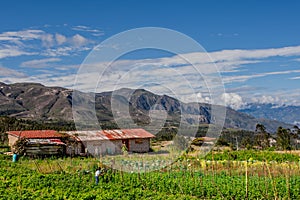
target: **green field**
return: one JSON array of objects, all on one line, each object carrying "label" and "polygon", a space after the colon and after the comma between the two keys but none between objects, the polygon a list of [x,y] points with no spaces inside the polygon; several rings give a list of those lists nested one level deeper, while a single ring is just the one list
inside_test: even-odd
[{"label": "green field", "polygon": [[[0,199],[136,199],[140,198],[149,199],[264,199],[300,199],[300,165],[298,156],[289,154],[278,154],[274,152],[251,152],[252,156],[249,161],[242,161],[238,158],[250,152],[246,151],[236,153],[235,160],[222,160],[219,152],[212,156],[217,160],[211,160],[211,155],[207,155],[206,159],[199,159],[195,157],[183,157],[172,165],[158,171],[154,171],[146,173],[127,173],[115,170],[108,169],[106,173],[101,177],[99,185],[95,185],[94,174],[95,168],[100,164],[99,160],[92,158],[63,158],[31,159],[22,157],[17,163],[13,163],[10,156],[0,155],[0,162],[1,166],[0,175]],[[275,160],[263,161],[259,161],[258,156],[262,154],[273,156]],[[277,157],[290,157],[290,162],[281,162]]]}]

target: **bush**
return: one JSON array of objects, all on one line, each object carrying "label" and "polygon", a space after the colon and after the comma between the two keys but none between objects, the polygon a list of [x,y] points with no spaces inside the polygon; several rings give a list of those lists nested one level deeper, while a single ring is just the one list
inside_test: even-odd
[{"label": "bush", "polygon": [[19,155],[23,155],[25,152],[25,148],[27,141],[28,140],[24,138],[20,138],[22,139],[17,140],[15,144],[14,144],[12,149],[13,151],[13,153],[15,153]]}]

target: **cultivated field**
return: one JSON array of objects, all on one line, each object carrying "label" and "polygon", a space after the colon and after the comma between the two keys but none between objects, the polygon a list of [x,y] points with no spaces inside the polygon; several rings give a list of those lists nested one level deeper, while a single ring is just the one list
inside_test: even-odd
[{"label": "cultivated field", "polygon": [[[300,199],[300,164],[298,155],[287,153],[280,153],[264,151],[240,151],[238,152],[222,152],[209,154],[203,159],[186,155],[182,156],[174,163],[162,169],[145,173],[138,173],[134,172],[130,173],[114,170],[108,168],[105,174],[101,177],[99,185],[95,185],[94,174],[95,170],[99,165],[103,166],[99,159],[91,158],[62,158],[34,159],[22,158],[16,163],[11,162],[11,157],[0,155],[0,162],[1,166],[0,173],[0,199],[136,199],[140,198],[149,199]],[[124,165],[131,163],[124,160]]]}]

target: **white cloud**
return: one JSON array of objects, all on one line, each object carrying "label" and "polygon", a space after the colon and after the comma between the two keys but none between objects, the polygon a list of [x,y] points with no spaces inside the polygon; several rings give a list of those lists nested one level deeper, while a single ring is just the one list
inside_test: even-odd
[{"label": "white cloud", "polygon": [[288,79],[292,80],[299,80],[300,78],[300,76],[296,77],[292,77]]},{"label": "white cloud", "polygon": [[196,97],[198,101],[198,102],[205,103],[211,103],[211,100],[209,96],[205,96],[201,93],[197,93],[196,96]]},{"label": "white cloud", "polygon": [[91,50],[91,47],[77,47],[77,48],[70,46],[62,46],[64,47],[60,47],[48,49],[41,53],[40,54],[40,55],[50,57],[67,56],[76,56],[81,53],[80,52],[84,51],[88,51]]},{"label": "white cloud", "polygon": [[59,65],[55,67],[56,70],[63,71],[78,70],[78,69],[80,66],[80,64],[75,65],[77,64],[73,65]]},{"label": "white cloud", "polygon": [[[287,74],[300,73],[300,70],[286,70],[284,71],[280,71],[268,72],[255,74],[249,75],[243,75],[229,76],[223,77],[224,84],[225,83],[242,82],[244,82],[250,79],[262,77],[274,75],[280,75]],[[297,77],[292,77],[294,78],[288,78],[291,79],[297,79]]]},{"label": "white cloud", "polygon": [[[0,75],[0,82],[9,83],[31,82],[39,83],[43,84],[47,86],[57,86],[69,88],[71,89],[74,83],[75,77],[75,75],[74,74],[70,75],[56,74],[55,75],[52,73],[41,74],[32,76],[22,76],[23,74],[18,75],[20,76],[15,76],[13,72],[12,71],[11,76],[5,76],[1,77]],[[1,73],[1,69],[0,67],[0,71]]]},{"label": "white cloud", "polygon": [[77,47],[79,47],[85,45],[89,42],[89,40],[82,36],[78,34],[77,34],[73,36],[71,42],[72,40],[72,44]]},{"label": "white cloud", "polygon": [[90,33],[94,36],[100,36],[104,35],[103,31],[98,29],[96,29],[86,26],[78,25],[80,26],[75,26],[71,29],[73,30],[85,32],[89,32]]},{"label": "white cloud", "polygon": [[271,95],[255,95],[255,96],[251,98],[251,102],[265,104],[271,103],[272,104],[282,105],[285,104],[286,100],[287,99],[281,98],[277,97],[279,96]]},{"label": "white cloud", "polygon": [[58,62],[62,60],[58,58],[47,58],[45,59],[40,59],[32,60],[21,63],[21,67],[38,68],[43,68],[48,67],[51,65],[48,63]]},{"label": "white cloud", "polygon": [[261,59],[278,56],[293,56],[300,55],[300,46],[293,46],[289,47],[276,48],[264,49],[244,50],[235,49],[237,50],[224,50],[216,52],[214,52],[210,54],[212,58],[217,60],[220,61],[238,60],[251,59]]},{"label": "white cloud", "polygon": [[255,93],[250,97],[248,101],[250,102],[261,103],[269,103],[279,105],[296,105],[300,106],[300,89],[292,89],[288,90],[279,90],[270,92],[266,91],[265,91],[262,93]]},{"label": "white cloud", "polygon": [[13,42],[20,41],[24,41],[37,39],[41,39],[41,36],[46,33],[45,32],[41,30],[33,30],[29,29],[31,30],[14,31],[4,32],[0,34],[0,40],[5,41],[9,41]]},{"label": "white cloud", "polygon": [[55,45],[55,41],[54,38],[52,34],[45,34],[41,35],[41,37],[42,45],[46,47],[51,47]]},{"label": "white cloud", "polygon": [[64,44],[67,40],[67,39],[64,35],[56,33],[55,36],[56,41],[58,45],[60,45]]},{"label": "white cloud", "polygon": [[69,38],[63,35],[58,33],[54,34],[48,33],[42,30],[26,30],[22,31],[6,32],[0,34],[0,41],[4,41],[17,43],[16,42],[16,41],[23,42],[33,40],[39,40],[41,41],[43,46],[47,47],[51,47],[55,45],[56,42],[59,46],[69,41],[70,44],[74,44],[76,46],[81,46],[86,44],[90,41],[88,39],[78,34],[76,34],[73,36]]},{"label": "white cloud", "polygon": [[27,76],[24,73],[16,71],[17,70],[13,70],[8,68],[3,67],[0,63],[0,77],[5,78],[11,77],[16,78],[23,78]]},{"label": "white cloud", "polygon": [[245,102],[243,102],[243,100],[241,96],[235,93],[224,93],[223,95],[222,93],[221,99],[225,101],[225,105],[232,108],[233,109],[237,110],[238,109],[243,108],[241,107],[245,106]]},{"label": "white cloud", "polygon": [[41,52],[41,55],[50,57],[65,56],[70,56],[72,52],[74,52],[75,49],[72,47],[67,46],[63,47],[59,47],[55,48],[47,49],[43,52]]},{"label": "white cloud", "polygon": [[[101,78],[107,85],[115,83],[118,79],[122,78],[125,73],[129,73],[128,80],[122,79],[123,83],[136,83],[136,84],[148,82],[150,86],[152,81],[153,82],[160,80],[165,84],[173,84],[179,87],[182,82],[189,84],[194,88],[213,88],[216,83],[216,80],[221,79],[225,83],[242,82],[250,79],[267,76],[276,75],[298,73],[300,70],[289,70],[269,72],[247,75],[240,75],[220,76],[216,74],[214,63],[210,58],[211,56],[217,64],[218,69],[222,72],[238,72],[240,67],[245,64],[264,62],[259,58],[267,58],[270,56],[276,56],[280,55],[284,56],[296,54],[300,48],[300,47],[285,47],[278,49],[252,50],[227,50],[208,53],[202,52],[179,55],[168,57],[150,59],[130,60],[120,60],[116,61],[111,65],[105,62],[93,63],[86,67],[90,73],[97,73],[104,70],[108,66],[105,76]],[[189,63],[183,58],[187,58],[192,63]],[[196,94],[202,91],[195,91]],[[172,78],[170,78],[170,74],[172,74]]]},{"label": "white cloud", "polygon": [[0,46],[0,59],[8,57],[13,57],[25,55],[33,55],[36,53],[28,52],[24,51],[20,49],[19,48],[14,46],[4,45],[5,46]]},{"label": "white cloud", "polygon": [[[88,39],[85,37],[76,33],[72,36],[66,37],[65,35],[58,33],[54,34],[47,32],[43,30],[31,29],[27,29],[29,30],[13,31],[0,33],[0,39],[1,43],[0,52],[0,58],[21,56],[22,55],[28,55],[37,54],[56,57],[57,56],[65,56],[74,55],[74,52],[77,52],[89,50],[92,48],[87,46],[92,43],[92,40]],[[5,47],[5,45],[11,47],[9,48]]]},{"label": "white cloud", "polygon": [[[161,58],[150,59],[134,60],[128,60],[126,64],[131,66],[137,63],[147,65],[152,65],[170,67],[174,66],[178,67],[183,68],[191,64],[198,68],[202,73],[207,74],[214,73],[213,66],[214,68],[215,63],[220,72],[237,72],[242,65],[251,64],[262,62],[266,61],[262,59],[265,59],[276,56],[289,56],[300,55],[300,46],[296,46],[292,47],[274,48],[269,49],[249,50],[225,50],[207,53],[203,52],[190,53]],[[273,75],[277,73],[280,74],[294,72],[292,71],[287,71],[282,72],[268,72],[263,75]],[[188,62],[182,58],[185,58],[192,63],[186,63]],[[256,76],[263,76],[261,73]]]}]

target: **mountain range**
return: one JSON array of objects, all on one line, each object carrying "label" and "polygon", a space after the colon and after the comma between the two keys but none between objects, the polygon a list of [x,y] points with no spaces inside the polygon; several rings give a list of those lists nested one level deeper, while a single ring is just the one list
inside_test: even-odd
[{"label": "mountain range", "polygon": [[[73,121],[72,107],[73,103],[72,90],[60,87],[47,87],[38,83],[18,83],[10,84],[0,83],[0,115],[32,120],[47,121]],[[143,89],[122,89],[117,93],[122,94],[131,94],[129,99],[123,97],[127,95],[119,96],[118,103],[129,107],[129,112],[132,119],[137,123],[141,123],[148,124],[150,119],[149,115],[154,106],[159,107],[164,109],[167,115],[167,121],[174,124],[179,123],[182,116],[181,112],[186,113],[188,117],[184,118],[184,123],[191,124],[199,124],[197,123],[208,124],[213,123],[211,112],[211,105],[203,103],[184,103],[172,97],[165,95],[159,95]],[[268,119],[259,119],[255,117],[262,117],[249,112],[245,110],[237,111],[230,108],[226,108],[226,113],[225,128],[236,128],[248,130],[254,130],[257,123],[264,124],[269,132],[274,132],[279,126],[290,127],[290,125],[286,123]],[[96,111],[96,115],[99,121],[104,122],[114,122],[114,117],[111,106],[112,92],[94,93],[94,104]],[[248,114],[253,114],[253,116]]]},{"label": "mountain range", "polygon": [[242,109],[237,110],[240,112],[246,113],[250,115],[254,116],[258,118],[263,118],[273,120],[283,121],[283,122],[300,126],[300,106],[288,105],[279,105],[268,103],[263,103],[265,104],[259,103],[250,103]]}]

